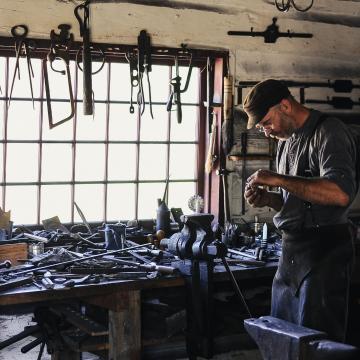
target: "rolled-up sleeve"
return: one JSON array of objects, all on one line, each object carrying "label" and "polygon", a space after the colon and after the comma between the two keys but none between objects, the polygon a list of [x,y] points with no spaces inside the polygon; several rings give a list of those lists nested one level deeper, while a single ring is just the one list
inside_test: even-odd
[{"label": "rolled-up sleeve", "polygon": [[319,170],[320,176],[336,183],[349,197],[351,202],[353,200],[356,194],[356,146],[353,138],[347,125],[336,119],[329,118],[321,124],[319,131],[315,140],[319,151],[318,153],[319,161]]}]

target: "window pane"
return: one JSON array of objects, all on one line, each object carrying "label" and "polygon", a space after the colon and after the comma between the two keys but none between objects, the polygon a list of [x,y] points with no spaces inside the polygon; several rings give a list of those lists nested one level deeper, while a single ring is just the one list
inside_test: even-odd
[{"label": "window pane", "polygon": [[[199,101],[199,73],[200,69],[198,68],[193,68],[192,71],[191,77],[187,91],[181,94],[181,99],[182,103],[192,103],[197,104]],[[180,66],[179,69],[179,75],[181,78],[181,89],[184,89],[188,72],[188,67]],[[172,70],[173,78],[175,75],[175,68],[173,65]]]},{"label": "window pane", "polygon": [[[111,63],[111,71],[110,94],[110,99],[115,100],[130,101],[130,96],[131,92],[130,88],[130,68],[128,63],[124,64],[116,63]],[[134,88],[133,100],[136,105],[136,100],[137,88]]]},{"label": "window pane", "polygon": [[33,224],[37,221],[36,217],[37,211],[37,186],[6,186],[6,202],[5,207],[6,211],[11,210],[11,220],[14,221],[14,224]]},{"label": "window pane", "polygon": [[170,147],[170,168],[169,172],[171,175],[170,179],[194,179],[196,175],[196,145],[187,144],[181,145],[176,144],[172,144]]},{"label": "window pane", "polygon": [[165,187],[165,183],[152,183],[146,184],[139,183],[139,196],[138,219],[156,219],[156,213],[158,205],[157,204],[157,199],[163,197]]},{"label": "window pane", "polygon": [[95,106],[94,118],[93,116],[84,116],[81,109],[78,108],[77,119],[77,135],[76,133],[77,140],[105,140],[106,124],[106,104],[97,103]]},{"label": "window pane", "polygon": [[197,128],[198,110],[198,106],[182,106],[182,121],[179,125],[176,118],[176,112],[172,112],[171,117],[171,141],[197,141]]},{"label": "window pane", "polygon": [[[3,163],[4,165],[3,160],[3,144],[0,144],[0,181],[2,181],[3,173]],[[1,205],[1,201],[0,199],[0,203]],[[0,190],[1,192],[1,187]]]},{"label": "window pane", "polygon": [[[20,58],[19,64],[20,70],[20,80],[17,72],[12,93],[12,98],[18,97],[22,97],[31,98],[31,94],[29,77],[27,63],[25,56],[24,58]],[[41,59],[31,59],[31,63],[34,75],[34,77],[31,77],[34,96],[34,98],[39,97],[40,93],[41,71]],[[16,60],[15,58],[9,58],[9,90],[8,94],[10,95],[10,91],[14,73]],[[3,90],[4,88],[2,85],[1,87]],[[5,69],[2,66],[1,69]]]},{"label": "window pane", "polygon": [[110,104],[109,134],[109,140],[123,140],[132,141],[136,140],[137,136],[137,118],[135,114],[129,114],[129,105],[117,104]]},{"label": "window pane", "polygon": [[143,141],[167,141],[168,119],[168,113],[165,106],[161,105],[154,105],[153,108],[154,119],[152,119],[150,115],[150,111],[148,106],[146,106],[145,111],[141,119],[141,123],[140,140]]},{"label": "window pane", "polygon": [[[167,102],[169,95],[169,67],[161,65],[153,65],[152,70],[149,74],[152,101],[157,102]],[[145,101],[149,101],[148,85],[145,73],[143,79],[143,84],[145,97]]]},{"label": "window pane", "polygon": [[196,182],[177,183],[169,182],[169,189],[168,206],[169,208],[173,207],[177,208],[181,208],[184,214],[188,214],[192,213],[188,206],[188,201],[190,197],[196,194]]},{"label": "window pane", "polygon": [[[48,61],[47,63],[47,68],[48,74],[50,95],[52,99],[64,99],[69,100],[70,98],[69,90],[68,81],[66,74],[63,75],[62,73],[58,72],[52,70]],[[55,60],[53,63],[53,69],[61,71],[67,70],[64,61],[60,60]],[[70,66],[69,64],[72,87],[74,90],[75,74],[75,62],[70,60]],[[74,99],[75,95],[73,91]],[[45,90],[44,95],[45,97]]]},{"label": "window pane", "polygon": [[135,215],[135,184],[108,184],[107,205],[107,217],[108,221],[112,220],[116,221],[123,220],[129,220],[134,219]]},{"label": "window pane", "polygon": [[72,174],[72,148],[71,144],[43,144],[42,151],[42,181],[70,181]]},{"label": "window pane", "polygon": [[142,180],[149,180],[164,179],[166,176],[166,157],[167,145],[140,144],[140,149],[139,177]]},{"label": "window pane", "polygon": [[131,180],[135,179],[136,167],[136,146],[132,144],[109,144],[108,167],[108,180]]},{"label": "window pane", "polygon": [[[102,221],[103,217],[104,186],[96,184],[94,185],[75,185],[75,201],[82,211],[87,221]],[[74,222],[83,222],[75,210],[74,217]]]},{"label": "window pane", "polygon": [[4,71],[6,64],[6,58],[4,57],[0,57],[0,67],[2,76],[0,76],[0,86],[2,91],[2,95],[4,94],[5,90],[5,77],[4,75],[5,71]]},{"label": "window pane", "polygon": [[38,144],[8,144],[7,149],[7,166],[6,170],[7,174],[7,182],[17,182],[36,181],[38,176]]},{"label": "window pane", "polygon": [[33,109],[32,102],[26,101],[12,101],[9,107],[8,112],[8,139],[17,140],[34,140],[39,139],[39,102],[35,102],[35,109]]},{"label": "window pane", "polygon": [[[46,103],[44,103],[43,128],[43,140],[71,140],[73,137],[73,121],[75,120],[71,119],[51,129],[49,127],[47,107]],[[53,123],[56,123],[60,121],[70,115],[71,111],[70,102],[52,102],[52,111]]]},{"label": "window pane", "polygon": [[76,150],[76,180],[81,181],[91,181],[102,180],[104,179],[105,163],[105,145],[93,144],[78,144]]},{"label": "window pane", "polygon": [[[108,64],[105,64],[103,68],[99,73],[92,75],[92,88],[94,95],[95,100],[105,100],[107,97],[107,80]],[[78,70],[78,90],[77,99],[83,99],[83,72],[80,70]],[[100,66],[98,62],[93,62],[92,67],[92,71],[95,72]],[[81,101],[78,111],[82,113],[83,111],[82,103]],[[81,65],[82,67],[82,62]]]},{"label": "window pane", "polygon": [[[4,133],[4,106],[6,106],[6,105],[5,101],[0,100],[0,138],[3,139]],[[0,77],[0,83],[1,81],[1,75]],[[1,67],[1,63],[0,61],[0,65]],[[3,87],[0,88],[4,89]],[[1,61],[1,57],[0,59]]]},{"label": "window pane", "polygon": [[68,185],[51,185],[47,186],[41,186],[41,204],[40,219],[42,220],[50,218],[57,215],[63,223],[71,221],[71,187]]}]

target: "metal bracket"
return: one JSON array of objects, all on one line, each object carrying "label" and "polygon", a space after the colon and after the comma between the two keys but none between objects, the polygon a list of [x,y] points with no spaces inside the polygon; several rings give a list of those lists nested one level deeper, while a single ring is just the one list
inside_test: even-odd
[{"label": "metal bracket", "polygon": [[314,34],[306,33],[300,33],[290,32],[290,29],[286,32],[280,32],[278,24],[276,26],[277,19],[278,18],[274,17],[271,24],[267,27],[265,31],[261,32],[255,32],[252,27],[250,31],[228,31],[228,35],[245,36],[264,37],[264,43],[275,43],[279,37],[298,38],[312,38]]}]

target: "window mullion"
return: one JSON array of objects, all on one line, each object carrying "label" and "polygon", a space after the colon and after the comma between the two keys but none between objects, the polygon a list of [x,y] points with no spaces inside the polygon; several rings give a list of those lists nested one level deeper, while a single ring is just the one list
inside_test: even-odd
[{"label": "window mullion", "polygon": [[[171,111],[168,111],[168,122],[167,141],[167,145],[166,172],[166,179],[168,179],[170,175],[169,173],[170,169],[170,147],[171,127]],[[169,78],[169,84],[168,91],[169,89],[168,97],[169,99],[172,89],[171,83],[172,75],[172,66],[168,66]],[[168,197],[169,191],[168,191],[165,200],[167,204],[168,202]]]},{"label": "window mullion", "polygon": [[111,63],[108,63],[107,70],[108,70],[107,77],[107,90],[106,113],[106,122],[105,145],[105,165],[104,182],[105,180],[104,187],[104,199],[103,218],[106,223],[107,219],[107,209],[108,187],[108,176],[109,154],[109,128],[110,106],[110,92],[111,70]]},{"label": "window mullion", "polygon": [[136,153],[136,157],[135,188],[135,219],[139,218],[138,217],[139,209],[139,178],[140,148],[140,141],[141,121],[141,111],[139,105],[137,108],[137,134]]},{"label": "window mullion", "polygon": [[[5,139],[3,146],[3,166],[2,183],[6,184],[6,175],[7,153],[7,135],[8,113],[8,105],[7,100],[4,103],[4,141]],[[8,97],[9,75],[9,59],[10,58],[6,57],[5,66],[5,83],[4,88],[6,100]],[[2,186],[2,206],[4,211],[6,211],[5,207],[6,201],[6,185]]]},{"label": "window mullion", "polygon": [[77,121],[78,103],[77,99],[78,95],[78,72],[79,70],[75,63],[75,78],[73,90],[74,92],[74,97],[75,113],[73,119],[73,132],[72,155],[72,170],[71,183],[72,181],[71,188],[71,223],[74,223],[74,213],[75,191],[75,179],[76,151],[76,139]]},{"label": "window mullion", "polygon": [[38,174],[37,197],[37,224],[40,224],[41,204],[41,195],[42,197],[41,191],[42,169],[42,161],[43,145],[42,141],[43,127],[43,108],[44,100],[43,102],[44,82],[44,71],[43,67],[46,66],[46,62],[41,61],[41,65],[40,88],[40,93],[39,116],[39,131],[38,164]]}]

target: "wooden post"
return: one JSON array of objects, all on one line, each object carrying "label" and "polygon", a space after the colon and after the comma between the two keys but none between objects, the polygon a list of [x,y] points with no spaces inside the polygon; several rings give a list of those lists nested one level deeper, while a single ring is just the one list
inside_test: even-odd
[{"label": "wooden post", "polygon": [[[141,311],[140,290],[130,290],[126,293],[122,293],[121,296],[119,307],[114,309],[109,309],[109,360],[141,360]],[[124,299],[128,303],[124,307]],[[114,303],[117,299],[117,296],[114,296]]]}]

